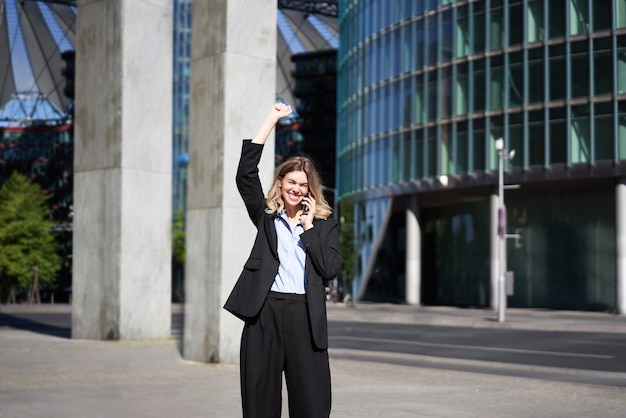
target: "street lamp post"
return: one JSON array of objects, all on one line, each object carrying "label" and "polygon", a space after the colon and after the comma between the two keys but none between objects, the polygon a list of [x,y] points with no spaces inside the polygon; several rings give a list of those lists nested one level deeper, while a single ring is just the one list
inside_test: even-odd
[{"label": "street lamp post", "polygon": [[498,138],[495,143],[495,147],[498,152],[498,244],[498,322],[504,322],[507,301],[506,282],[505,244],[507,236],[506,231],[506,211],[504,201],[504,183],[503,179],[504,175],[504,170],[503,165],[505,159],[509,160],[513,158],[515,154],[515,150],[508,151],[504,146],[504,142],[502,138]]}]

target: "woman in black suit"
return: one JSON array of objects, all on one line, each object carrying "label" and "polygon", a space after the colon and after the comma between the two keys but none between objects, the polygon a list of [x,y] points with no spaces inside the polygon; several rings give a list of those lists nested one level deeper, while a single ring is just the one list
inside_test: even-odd
[{"label": "woman in black suit", "polygon": [[320,418],[329,416],[331,407],[331,383],[327,349],[328,345],[325,289],[327,282],[338,275],[341,264],[337,221],[329,217],[333,211],[324,198],[319,174],[311,160],[305,156],[293,156],[277,168],[272,186],[267,197],[264,196],[258,174],[258,165],[264,145],[278,120],[291,114],[291,106],[276,102],[252,140],[244,140],[236,180],[250,218],[257,229],[257,235],[249,258],[224,307],[246,322],[242,333],[240,374],[243,414],[244,418],[269,417],[281,417],[282,374],[285,375],[289,400],[289,416],[295,418]]}]

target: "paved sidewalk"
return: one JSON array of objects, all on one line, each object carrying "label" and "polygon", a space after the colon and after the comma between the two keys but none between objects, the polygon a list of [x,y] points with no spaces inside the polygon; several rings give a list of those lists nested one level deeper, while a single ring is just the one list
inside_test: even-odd
[{"label": "paved sidewalk", "polygon": [[[238,381],[238,364],[217,365],[184,361],[180,355],[179,340],[108,342],[65,339],[26,330],[0,327],[0,417],[241,417]],[[433,367],[408,367],[376,361],[379,353],[361,352],[351,359],[351,351],[330,348],[333,383],[333,417],[623,417],[626,410],[626,388],[565,383],[451,370]],[[486,310],[447,308],[419,308],[408,306],[380,304],[359,304],[353,308],[330,304],[328,308],[330,321],[348,320],[416,323],[473,327],[516,327],[532,329],[582,329],[625,333],[626,318],[602,313],[508,310],[506,323],[498,323],[494,312]],[[20,305],[12,307],[0,306],[0,313],[8,314],[33,311],[68,312],[66,305],[28,307]],[[458,361],[423,357],[424,365]],[[417,356],[397,354],[398,359]],[[286,398],[283,416],[287,417]],[[182,307],[178,305],[172,309],[180,311]]]},{"label": "paved sidewalk", "polygon": [[600,312],[563,311],[532,309],[508,308],[505,312],[505,322],[498,322],[497,312],[489,309],[446,307],[419,307],[408,305],[404,305],[380,303],[361,303],[348,307],[342,303],[328,303],[329,320],[338,320],[422,324],[440,326],[450,326],[496,328],[509,328],[533,330],[550,330],[596,332],[626,333],[626,315],[618,315]]}]

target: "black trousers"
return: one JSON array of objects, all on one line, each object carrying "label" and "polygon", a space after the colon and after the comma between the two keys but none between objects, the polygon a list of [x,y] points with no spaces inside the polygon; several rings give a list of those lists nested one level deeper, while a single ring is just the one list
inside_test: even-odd
[{"label": "black trousers", "polygon": [[288,394],[289,414],[290,418],[326,418],[330,415],[331,403],[331,387],[329,363],[327,350],[318,350],[313,344],[304,295],[288,294],[270,292],[260,313],[256,319],[245,324],[242,337],[240,373],[243,414],[244,418],[281,418],[282,394],[282,376],[284,371]]}]

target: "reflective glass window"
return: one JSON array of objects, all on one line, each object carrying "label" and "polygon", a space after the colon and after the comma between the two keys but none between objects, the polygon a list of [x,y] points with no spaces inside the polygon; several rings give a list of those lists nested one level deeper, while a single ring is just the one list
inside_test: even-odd
[{"label": "reflective glass window", "polygon": [[515,150],[514,158],[508,162],[510,166],[518,167],[523,166],[524,160],[524,151],[523,112],[517,112],[509,115],[508,130],[508,149]]},{"label": "reflective glass window", "polygon": [[437,16],[438,15],[434,14],[426,17],[426,27],[428,39],[427,61],[427,65],[431,65],[435,64],[438,60],[437,50],[437,46],[439,41],[438,32]]},{"label": "reflective glass window", "polygon": [[590,21],[589,20],[589,0],[568,0],[569,4],[569,35],[575,35],[589,32]]},{"label": "reflective glass window", "polygon": [[485,19],[484,2],[476,2],[472,3],[473,7],[473,40],[472,53],[478,53],[485,51]]},{"label": "reflective glass window", "polygon": [[509,2],[509,13],[508,11],[509,18],[508,25],[509,33],[509,37],[508,39],[509,45],[520,45],[523,41],[523,20],[521,17],[523,12],[522,8],[523,8],[521,0],[516,2]]},{"label": "reflective glass window", "polygon": [[394,183],[398,183],[402,181],[402,168],[403,164],[402,149],[402,145],[401,136],[397,134],[390,138],[391,142],[392,155],[391,156],[391,177],[390,181]]},{"label": "reflective glass window", "polygon": [[442,55],[442,61],[448,61],[452,59],[453,53],[453,37],[454,31],[452,21],[452,10],[448,9],[442,13],[442,26],[441,33],[442,37],[441,41]]},{"label": "reflective glass window", "polygon": [[424,122],[424,84],[423,80],[424,76],[423,74],[417,74],[414,79],[414,87],[415,91],[414,98],[414,122],[419,124]]},{"label": "reflective glass window", "polygon": [[391,75],[392,77],[400,74],[403,70],[403,49],[402,28],[396,28],[392,33],[392,42],[393,50],[392,65],[393,67]]},{"label": "reflective glass window", "polygon": [[591,142],[590,121],[589,104],[575,106],[572,106],[571,112],[572,112],[570,131],[570,159],[571,163],[587,163],[591,161]]},{"label": "reflective glass window", "polygon": [[430,126],[428,130],[427,151],[428,159],[427,165],[428,171],[426,174],[427,177],[434,177],[436,174],[437,166],[437,162],[436,158],[437,154],[437,126]]},{"label": "reflective glass window", "polygon": [[402,48],[402,71],[407,72],[411,71],[414,67],[414,61],[413,59],[415,55],[413,52],[414,50],[414,38],[412,30],[414,26],[408,24],[403,26],[402,30],[403,35]]},{"label": "reflective glass window", "polygon": [[503,82],[503,56],[501,55],[491,57],[490,64],[490,100],[489,107],[491,110],[498,109],[503,107],[503,95],[504,91]]},{"label": "reflective glass window", "polygon": [[[597,31],[610,30],[612,25],[613,10],[610,4],[611,3],[607,4],[603,1],[592,1],[593,11],[593,31]],[[616,3],[617,8],[619,8],[619,0],[617,0]]]},{"label": "reflective glass window", "polygon": [[435,175],[446,174],[451,174],[453,167],[453,163],[452,159],[454,154],[454,143],[451,137],[451,126],[448,122],[440,126],[439,151],[440,149],[440,168]]},{"label": "reflective glass window", "polygon": [[595,39],[593,40],[594,50],[594,57],[593,61],[594,69],[594,94],[597,95],[608,94],[613,92],[613,75],[614,75],[612,59],[612,39],[609,37]]},{"label": "reflective glass window", "polygon": [[571,73],[572,78],[571,97],[580,97],[589,95],[589,61],[588,40],[573,42],[571,45],[571,56],[570,54],[572,72]]},{"label": "reflective glass window", "polygon": [[414,165],[413,172],[414,178],[418,179],[423,177],[423,151],[424,153],[423,144],[424,144],[423,137],[424,131],[420,129],[415,131],[413,151],[413,156],[412,161]]},{"label": "reflective glass window", "polygon": [[484,65],[485,63],[483,59],[473,62],[473,75],[474,79],[473,100],[473,112],[482,111],[485,109],[485,74]]},{"label": "reflective glass window", "polygon": [[522,58],[522,52],[518,51],[510,54],[509,59],[509,64],[506,69],[508,73],[507,79],[509,83],[509,96],[507,106],[512,107],[521,106],[524,102],[524,94]]},{"label": "reflective glass window", "polygon": [[439,88],[437,80],[437,70],[435,69],[427,73],[428,90],[427,113],[427,121],[436,120],[437,116],[438,105],[437,98]]},{"label": "reflective glass window", "polygon": [[553,108],[549,110],[550,159],[550,164],[559,163],[564,163],[568,160],[566,158],[567,144],[567,133],[565,115],[565,108]]},{"label": "reflective glass window", "polygon": [[414,22],[415,46],[415,58],[414,56],[415,64],[415,68],[418,69],[424,65],[425,45],[424,19],[420,19]]},{"label": "reflective glass window", "polygon": [[463,173],[468,171],[468,165],[467,163],[469,158],[468,153],[469,148],[468,145],[468,132],[467,121],[459,122],[457,124],[456,145],[457,143],[456,152],[456,173]]},{"label": "reflective glass window", "polygon": [[620,94],[626,93],[626,35],[617,36],[617,92]]},{"label": "reflective glass window", "polygon": [[411,125],[413,121],[412,118],[413,113],[412,109],[413,101],[413,77],[408,77],[403,80],[403,91],[402,114],[402,125],[406,127]]},{"label": "reflective glass window", "polygon": [[626,160],[626,101],[618,101],[618,113],[617,117],[618,131],[618,160]]},{"label": "reflective glass window", "polygon": [[618,28],[622,28],[626,27],[626,0],[615,0],[616,18],[616,23]]},{"label": "reflective glass window", "polygon": [[474,119],[473,138],[473,152],[472,171],[485,170],[485,138],[484,119]]},{"label": "reflective glass window", "polygon": [[403,181],[409,181],[413,179],[413,172],[414,158],[413,160],[414,152],[413,148],[414,146],[413,135],[413,131],[409,131],[404,133],[402,138],[403,144],[402,148],[403,164]]},{"label": "reflective glass window", "polygon": [[455,94],[456,109],[455,114],[460,116],[469,112],[469,85],[468,66],[467,62],[457,65],[457,76],[455,80],[456,87]]},{"label": "reflective glass window", "polygon": [[529,129],[528,137],[529,159],[529,165],[545,165],[545,143],[544,120],[544,114],[543,110],[536,110],[528,113],[529,123],[528,127]]},{"label": "reflective glass window", "polygon": [[452,110],[452,96],[453,86],[451,74],[452,68],[451,66],[446,66],[441,68],[441,81],[439,89],[440,89],[441,107],[441,117],[445,118],[451,116]]},{"label": "reflective glass window", "polygon": [[545,61],[543,58],[544,47],[529,49],[528,52],[528,80],[529,84],[528,89],[529,94],[528,101],[530,103],[543,102],[545,97],[544,74]]},{"label": "reflective glass window", "polygon": [[502,6],[500,5],[499,7],[495,7],[490,10],[490,23],[489,27],[490,33],[490,43],[489,48],[493,50],[494,49],[501,49],[504,45],[504,19]]},{"label": "reflective glass window", "polygon": [[470,40],[469,27],[467,5],[464,5],[455,9],[457,14],[455,21],[456,25],[456,57],[464,57],[470,53]]},{"label": "reflective glass window", "polygon": [[605,160],[613,160],[614,156],[613,108],[613,102],[608,102],[606,103],[598,103],[594,105],[594,135],[595,159],[596,161]]},{"label": "reflective glass window", "polygon": [[527,14],[527,41],[531,43],[543,40],[545,39],[544,5],[544,0],[529,0],[526,12]]},{"label": "reflective glass window", "polygon": [[550,100],[561,100],[565,98],[566,76],[566,71],[565,67],[566,63],[564,55],[564,48],[562,44],[549,47],[549,61],[550,91]]},{"label": "reflective glass window", "polygon": [[550,38],[559,37],[563,37],[565,34],[566,4],[567,0],[546,0],[548,4],[548,11]]}]

